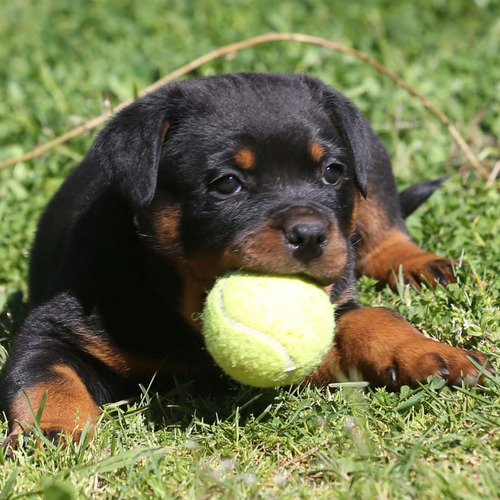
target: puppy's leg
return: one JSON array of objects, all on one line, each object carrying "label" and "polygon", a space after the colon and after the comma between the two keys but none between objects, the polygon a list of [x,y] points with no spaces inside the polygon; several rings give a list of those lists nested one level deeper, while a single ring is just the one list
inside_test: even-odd
[{"label": "puppy's leg", "polygon": [[[53,349],[61,349],[61,346],[52,346],[48,343],[42,348],[38,348],[36,354],[17,363],[15,357],[8,367],[4,382],[4,402],[11,427],[9,438],[15,442],[20,430],[28,430],[36,418],[41,431],[51,440],[57,441],[61,435],[77,440],[86,425],[94,426],[100,410],[79,372],[83,367],[71,357],[54,356]],[[24,377],[17,371],[21,369],[26,371]]]},{"label": "puppy's leg", "polygon": [[423,250],[414,243],[407,232],[399,228],[385,228],[387,230],[373,237],[371,233],[365,233],[362,246],[359,248],[357,269],[360,274],[375,277],[378,281],[378,286],[381,287],[387,284],[394,289],[401,267],[404,281],[419,286],[420,283],[425,282],[434,285],[438,283],[445,285],[456,281],[453,271],[453,265],[451,260]]},{"label": "puppy's leg", "polygon": [[330,382],[360,379],[395,390],[404,385],[414,386],[419,382],[425,382],[428,376],[435,375],[442,377],[450,385],[458,385],[464,380],[474,384],[478,375],[478,371],[469,358],[481,365],[485,365],[490,372],[494,373],[493,368],[482,353],[462,350],[430,339],[422,335],[397,313],[385,308],[359,308],[344,313],[338,319],[334,343],[318,369],[307,380],[314,385],[324,385]]},{"label": "puppy's leg", "polygon": [[111,400],[114,381],[105,375],[106,367],[90,356],[77,346],[77,341],[86,342],[86,338],[80,339],[77,332],[80,319],[75,312],[67,309],[60,310],[53,301],[31,313],[22,330],[14,342],[3,373],[1,391],[2,401],[10,423],[11,438],[15,438],[20,431],[27,428],[34,423],[35,417],[42,431],[51,439],[57,439],[58,434],[62,432],[77,439],[86,424],[94,424],[100,412],[99,405]]},{"label": "puppy's leg", "polygon": [[[367,198],[360,200],[357,227],[358,243],[356,247],[358,273],[377,278],[380,287],[389,284],[393,289],[401,266],[405,281],[413,283],[418,286],[422,282],[447,284],[456,281],[453,272],[452,263],[449,259],[424,251],[412,241],[404,221],[389,157],[379,138],[372,134],[371,139],[372,160],[368,172],[368,187]],[[430,193],[426,193],[423,199],[428,197]]]}]

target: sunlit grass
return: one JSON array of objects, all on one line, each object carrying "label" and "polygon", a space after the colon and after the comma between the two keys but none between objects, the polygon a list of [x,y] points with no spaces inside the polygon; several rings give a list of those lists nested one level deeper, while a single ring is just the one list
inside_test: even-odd
[{"label": "sunlit grass", "polygon": [[[136,406],[105,409],[93,439],[68,446],[35,446],[36,432],[26,438],[8,460],[0,451],[0,498],[213,498],[496,498],[500,487],[497,465],[500,461],[500,400],[498,379],[488,378],[485,389],[450,390],[434,379],[428,386],[396,393],[366,389],[257,391],[235,386],[227,396],[194,396],[187,385],[166,396],[145,395]],[[0,161],[24,152],[103,112],[108,101],[116,105],[159,77],[216,46],[269,31],[297,31],[342,41],[375,57],[431,99],[451,117],[489,170],[500,158],[500,66],[498,62],[500,5],[492,1],[360,2],[229,0],[135,2],[38,0],[19,0],[0,6]],[[402,285],[397,293],[375,290],[373,279],[360,279],[362,303],[392,306],[426,334],[454,345],[486,352],[498,368],[500,341],[500,198],[498,181],[489,187],[468,169],[446,130],[419,103],[362,62],[317,48],[282,43],[262,46],[203,67],[196,76],[231,71],[310,72],[345,92],[359,105],[391,151],[398,183],[403,187],[418,181],[453,174],[431,200],[407,221],[415,240],[426,248],[468,264],[457,268],[458,284],[445,288],[416,290]],[[92,140],[90,132],[27,163],[0,172],[0,365],[4,364],[6,348],[26,314],[27,260],[39,213],[70,170],[84,155]],[[4,417],[0,421],[0,438],[8,434]]]}]

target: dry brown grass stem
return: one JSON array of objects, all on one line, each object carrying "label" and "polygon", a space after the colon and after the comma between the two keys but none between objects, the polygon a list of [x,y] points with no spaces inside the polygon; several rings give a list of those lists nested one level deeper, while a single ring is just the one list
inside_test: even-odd
[{"label": "dry brown grass stem", "polygon": [[[459,147],[464,153],[470,163],[483,177],[487,178],[489,173],[470,149],[465,140],[456,127],[440,108],[439,108],[426,97],[418,92],[401,78],[374,59],[366,54],[351,47],[326,39],[298,33],[269,33],[218,48],[194,60],[172,72],[141,91],[139,97],[154,90],[161,86],[185,75],[197,68],[213,60],[226,56],[235,54],[240,51],[261,44],[280,41],[290,41],[320,46],[331,50],[354,56],[373,67],[379,72],[392,80],[399,86],[422,102],[424,106],[434,114],[447,128]],[[102,124],[113,114],[134,100],[129,98],[112,109],[110,113],[105,113],[97,117],[43,145],[37,147],[29,153],[1,162],[0,169],[4,168],[19,162],[30,160],[55,147],[73,138]]]}]

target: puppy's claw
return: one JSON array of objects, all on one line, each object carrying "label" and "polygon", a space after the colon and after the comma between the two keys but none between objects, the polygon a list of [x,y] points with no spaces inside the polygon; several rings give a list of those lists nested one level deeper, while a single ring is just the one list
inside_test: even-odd
[{"label": "puppy's claw", "polygon": [[397,384],[397,372],[395,366],[388,366],[386,369],[386,374],[388,379],[391,386],[396,386]]},{"label": "puppy's claw", "polygon": [[442,286],[446,286],[450,283],[445,273],[443,273],[441,269],[436,265],[429,265],[428,267],[430,272],[433,276],[435,281],[440,285]]},{"label": "puppy's claw", "polygon": [[447,365],[445,361],[440,355],[436,353],[432,353],[431,355],[438,364],[439,367],[437,372],[436,375],[442,378],[446,379],[450,374],[450,372]]},{"label": "puppy's claw", "polygon": [[53,443],[57,445],[61,440],[62,439],[64,439],[64,435],[63,435],[61,430],[51,430],[49,431],[44,433],[46,438]]},{"label": "puppy's claw", "polygon": [[4,455],[7,458],[11,458],[13,454],[13,450],[17,448],[19,433],[15,432],[12,432],[5,438],[1,445],[2,449],[3,449]]}]

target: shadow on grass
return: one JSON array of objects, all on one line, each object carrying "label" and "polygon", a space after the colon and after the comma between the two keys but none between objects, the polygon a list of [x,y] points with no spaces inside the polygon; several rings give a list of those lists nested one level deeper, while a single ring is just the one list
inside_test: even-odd
[{"label": "shadow on grass", "polygon": [[144,413],[147,420],[153,424],[155,430],[168,426],[186,430],[192,423],[194,418],[209,425],[237,418],[240,424],[244,425],[248,419],[258,416],[259,420],[265,420],[267,410],[271,404],[275,403],[279,389],[262,389],[242,386],[226,377],[215,372],[204,381],[188,380],[175,380],[175,387],[167,391],[157,390],[151,392],[142,387],[142,396],[137,398],[137,406],[135,411]]}]

